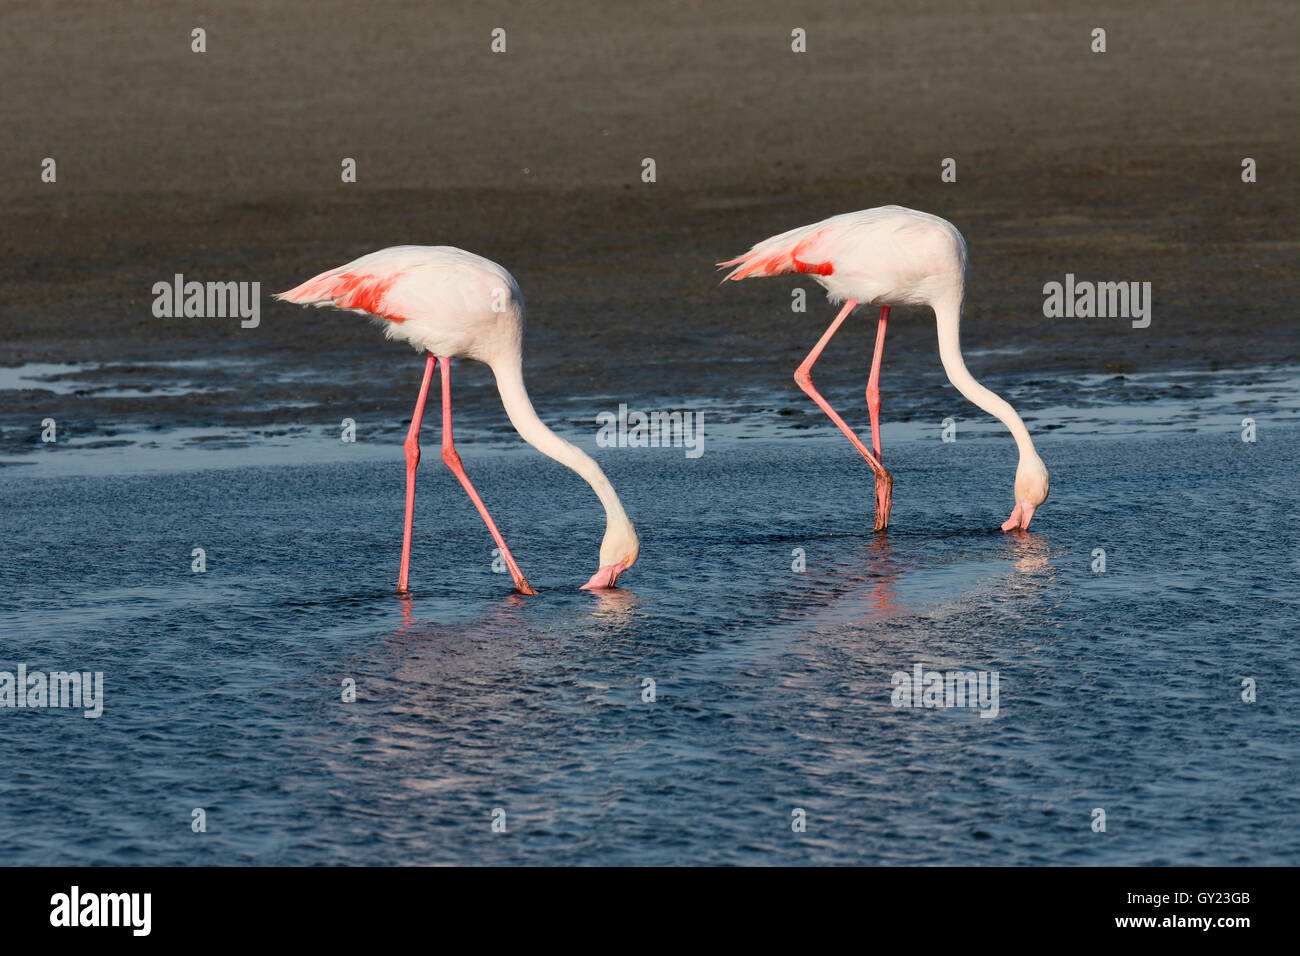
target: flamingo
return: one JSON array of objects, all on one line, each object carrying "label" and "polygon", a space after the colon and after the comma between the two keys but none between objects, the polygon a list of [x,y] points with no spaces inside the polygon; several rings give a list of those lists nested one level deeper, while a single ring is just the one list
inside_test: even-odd
[{"label": "flamingo", "polygon": [[367,315],[382,325],[387,338],[404,341],[427,354],[423,378],[404,445],[406,460],[406,505],[398,592],[407,595],[413,518],[416,469],[420,459],[419,431],[434,367],[441,368],[442,410],[442,459],[458,479],[484,521],[507,566],[519,594],[537,594],[521,572],[504,539],[464,469],[453,442],[449,360],[462,357],[475,359],[491,367],[505,411],[513,427],[532,447],[576,472],[591,486],[605,509],[606,524],[597,571],[582,588],[609,589],[639,558],[639,538],[614,489],[599,466],[588,455],[550,430],[534,412],[522,376],[522,345],[525,322],[524,298],[516,281],[507,270],[495,262],[452,246],[400,246],[383,249],[322,273],[274,298],[303,305],[330,306]]},{"label": "flamingo", "polygon": [[[828,415],[872,468],[875,478],[875,531],[887,529],[892,503],[893,476],[883,467],[879,429],[879,376],[890,308],[897,305],[928,305],[935,312],[941,362],[950,381],[964,397],[1002,421],[1016,440],[1020,456],[1014,484],[1014,508],[1002,531],[1027,529],[1035,512],[1049,496],[1049,475],[1021,418],[1009,403],[979,383],[966,368],[960,349],[959,330],[968,266],[966,241],[952,223],[933,215],[893,205],[839,215],[774,236],[756,244],[745,254],[717,265],[732,268],[723,281],[791,273],[807,274],[827,290],[831,303],[844,302],[843,308],[793,375],[799,386]],[[866,393],[871,429],[871,452],[812,384],[811,369],[830,340],[859,302],[881,306],[874,352]]]}]

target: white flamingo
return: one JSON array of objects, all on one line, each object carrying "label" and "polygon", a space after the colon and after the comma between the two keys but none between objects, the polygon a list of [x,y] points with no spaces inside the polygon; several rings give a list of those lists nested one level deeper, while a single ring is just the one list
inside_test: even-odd
[{"label": "white flamingo", "polygon": [[405,443],[407,483],[405,520],[398,591],[407,593],[416,470],[420,458],[419,431],[434,366],[440,364],[442,392],[442,458],[461,483],[489,529],[520,593],[536,594],[519,569],[500,532],[464,470],[453,443],[449,372],[452,357],[473,358],[491,367],[507,416],[522,438],[543,453],[578,473],[594,489],[606,512],[606,528],[600,551],[598,570],[583,588],[613,588],[619,576],[637,561],[640,541],[615,491],[594,459],[555,434],[536,415],[525,389],[522,372],[522,345],[525,322],[524,300],[518,284],[506,269],[490,260],[453,247],[398,246],[377,251],[319,275],[275,298],[304,305],[329,306],[366,314],[380,322],[387,338],[405,341],[428,354],[423,379]]},{"label": "white flamingo", "polygon": [[[973,379],[961,356],[959,330],[968,267],[966,242],[959,231],[943,218],[897,206],[885,206],[836,216],[765,239],[743,255],[718,265],[734,267],[724,280],[792,273],[807,273],[827,290],[831,303],[845,302],[843,308],[794,375],[796,382],[831,418],[873,469],[876,481],[875,531],[887,529],[892,501],[892,475],[882,465],[879,429],[879,376],[890,306],[899,305],[928,305],[935,312],[941,361],[950,381],[969,400],[1005,423],[1017,443],[1020,455],[1014,486],[1014,509],[1001,530],[1027,529],[1036,509],[1049,497],[1049,473],[1036,451],[1026,426],[1010,404]],[[881,306],[873,361],[866,392],[874,455],[812,385],[811,369],[832,336],[859,302]]]}]

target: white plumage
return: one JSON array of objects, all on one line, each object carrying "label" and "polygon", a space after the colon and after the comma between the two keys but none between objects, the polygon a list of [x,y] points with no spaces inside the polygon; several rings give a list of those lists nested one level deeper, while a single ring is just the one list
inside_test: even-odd
[{"label": "white plumage", "polygon": [[744,255],[720,265],[735,265],[726,280],[790,272],[807,273],[827,290],[832,303],[849,299],[872,305],[928,305],[944,295],[960,292],[967,270],[967,246],[960,232],[948,221],[933,215],[893,205],[839,215],[791,230],[758,243]]},{"label": "white plumage", "polygon": [[275,298],[306,305],[330,306],[370,316],[382,325],[387,338],[407,342],[417,349],[439,356],[472,358],[489,364],[500,355],[518,350],[522,340],[525,313],[523,295],[513,275],[493,261],[455,247],[406,245],[385,248],[323,273]]},{"label": "white plumage", "polygon": [[550,430],[535,413],[525,388],[522,371],[522,350],[525,316],[523,296],[516,281],[504,267],[483,257],[449,246],[397,246],[374,252],[312,278],[275,298],[304,305],[329,306],[369,315],[381,324],[388,338],[404,341],[428,353],[425,375],[406,444],[408,491],[399,591],[406,591],[411,537],[415,468],[419,460],[419,427],[434,366],[441,363],[443,404],[443,459],[461,481],[499,547],[520,592],[535,593],[518,568],[492,518],[467,477],[451,440],[449,360],[454,357],[473,358],[491,367],[507,415],[520,436],[543,453],[580,474],[594,490],[606,511],[606,531],[601,545],[599,568],[584,588],[610,587],[639,557],[639,539],[619,499],[600,467],[585,453]]},{"label": "white plumage", "polygon": [[[887,527],[893,479],[881,464],[878,424],[879,398],[877,387],[889,306],[926,305],[935,311],[941,361],[950,380],[965,397],[1006,424],[1018,444],[1020,458],[1014,488],[1014,510],[1002,529],[1027,528],[1035,509],[1047,499],[1050,478],[1023,423],[1011,405],[976,381],[967,369],[960,351],[960,322],[968,270],[967,247],[962,234],[941,217],[893,205],[839,215],[771,237],[756,244],[746,254],[718,265],[733,267],[726,280],[791,273],[807,274],[826,289],[831,301],[848,303],[796,373],[796,380],[846,434],[877,473],[877,531]],[[867,450],[811,383],[811,368],[824,347],[857,302],[883,307],[868,392],[875,456]]]}]

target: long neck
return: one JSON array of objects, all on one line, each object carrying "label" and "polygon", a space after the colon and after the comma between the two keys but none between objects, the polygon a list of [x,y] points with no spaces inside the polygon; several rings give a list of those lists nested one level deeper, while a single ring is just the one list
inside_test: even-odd
[{"label": "long neck", "polygon": [[597,463],[583,451],[554,433],[537,415],[527,394],[522,375],[522,359],[518,356],[511,356],[491,364],[503,405],[512,425],[524,440],[544,454],[576,472],[591,486],[603,505],[607,520],[607,530],[622,525],[631,528],[631,523],[614,489]]},{"label": "long neck", "polygon": [[960,319],[964,293],[960,289],[933,302],[936,318],[941,362],[949,379],[963,396],[1004,423],[1016,440],[1021,457],[1038,458],[1037,454],[1027,429],[1014,408],[1005,400],[978,382],[966,368],[960,346]]}]

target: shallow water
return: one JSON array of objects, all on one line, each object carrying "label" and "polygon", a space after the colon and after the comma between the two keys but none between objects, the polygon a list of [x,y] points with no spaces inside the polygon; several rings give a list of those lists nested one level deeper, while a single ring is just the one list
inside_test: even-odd
[{"label": "shallow water", "polygon": [[[1016,458],[1011,440],[984,423],[943,444],[936,425],[887,424],[886,463],[896,474],[893,526],[885,537],[871,534],[871,473],[827,422],[780,415],[785,394],[767,394],[708,434],[705,455],[690,460],[678,449],[596,449],[591,426],[560,428],[600,459],[643,534],[642,559],[615,593],[576,591],[594,568],[602,521],[596,500],[574,475],[474,420],[458,438],[466,465],[540,597],[520,599],[491,567],[491,539],[435,453],[421,467],[410,601],[393,595],[402,503],[400,439],[345,444],[315,428],[273,440],[244,435],[214,451],[163,431],[159,448],[34,448],[25,465],[0,470],[0,668],[103,670],[104,716],[87,720],[76,710],[0,709],[2,863],[1094,863],[1295,863],[1300,846],[1297,776],[1296,549],[1294,392],[1252,398],[1245,413],[1229,386],[1156,407],[1145,426],[1125,425],[1098,394],[1095,428],[1082,419],[1037,432],[1054,490],[1028,534],[1002,535]],[[894,708],[890,675],[916,666],[999,672],[999,711]],[[1241,441],[1241,414],[1260,418],[1258,441]],[[207,833],[191,833],[191,812],[206,809]],[[1257,702],[1241,701],[1243,678],[1257,681]],[[206,550],[206,572],[191,573],[194,547]],[[1091,831],[1094,808],[1106,810],[1107,832]],[[341,702],[343,680],[356,681],[357,701]],[[794,810],[806,811],[807,832],[791,832]],[[1106,572],[1094,573],[1095,548],[1106,550]],[[496,809],[505,810],[506,833],[491,830]],[[1120,386],[1102,377],[1089,395]]]},{"label": "shallow water", "polygon": [[[406,364],[378,363],[379,353],[326,372],[294,357],[139,363],[31,364],[0,369],[0,400],[7,426],[0,435],[0,467],[18,466],[39,475],[131,474],[223,467],[392,460],[405,436],[421,362],[403,349]],[[1245,417],[1269,428],[1300,423],[1300,371],[1287,365],[1120,374],[1002,375],[988,380],[1017,407],[1033,433],[1093,438],[1178,431],[1222,434],[1240,430]],[[696,394],[677,386],[667,395],[656,369],[642,369],[623,394],[576,394],[564,366],[541,365],[527,376],[541,415],[579,442],[596,434],[599,414],[627,405],[640,410],[686,410],[699,417],[706,444],[808,434],[834,438],[823,413],[782,374],[769,377],[734,369],[715,377],[726,398]],[[936,363],[886,377],[882,432],[884,444],[940,437],[945,420],[952,419],[957,435],[1005,436],[1003,425],[966,402],[948,382]],[[454,398],[458,440],[505,450],[519,441],[505,419],[489,372],[476,362],[456,362]],[[862,377],[850,352],[820,361],[817,383],[833,404],[866,430],[860,390],[846,386]],[[412,391],[393,394],[373,373],[395,369]],[[41,419],[58,414],[57,441],[43,442]],[[12,411],[20,396],[39,396],[33,410],[21,415]],[[79,415],[60,409],[60,399],[71,394],[84,404]],[[341,422],[355,423],[355,443],[340,445]],[[995,350],[975,350],[968,357],[973,365]],[[201,393],[208,402],[197,404],[190,397]]]}]

